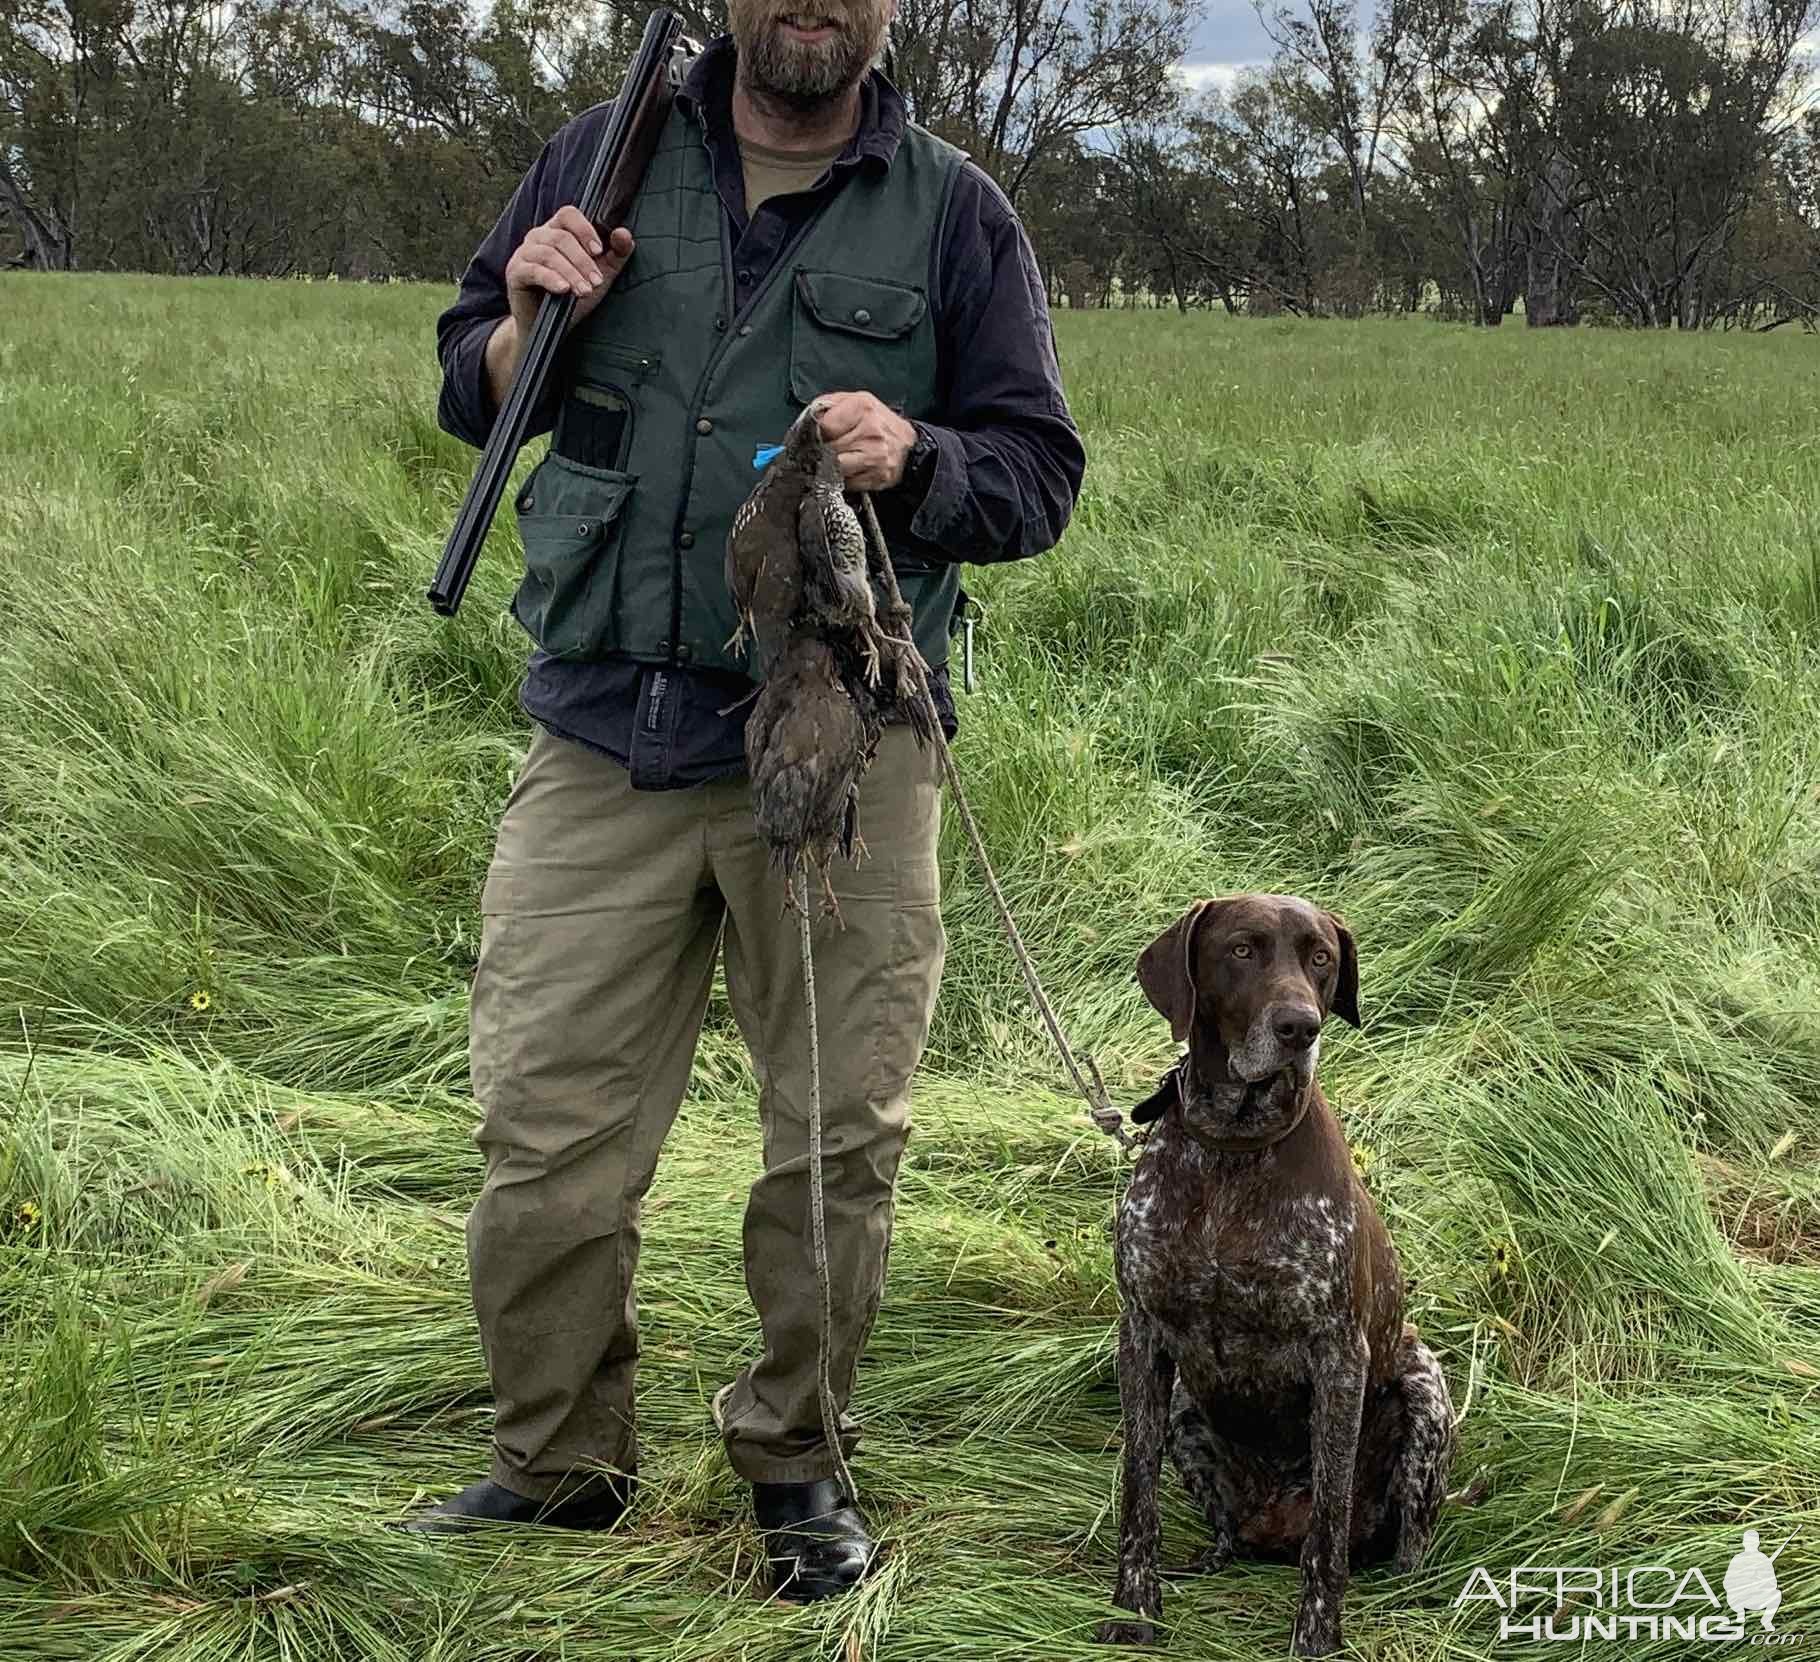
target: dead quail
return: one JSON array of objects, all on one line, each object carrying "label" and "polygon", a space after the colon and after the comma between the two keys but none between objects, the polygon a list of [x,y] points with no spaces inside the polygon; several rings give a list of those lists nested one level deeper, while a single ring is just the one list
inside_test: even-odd
[{"label": "dead quail", "polygon": [[842,478],[832,448],[824,443],[820,445],[811,481],[799,504],[799,541],[804,609],[828,636],[847,635],[865,663],[867,682],[877,684],[880,672],[878,621],[864,535],[857,515],[846,500]]},{"label": "dead quail", "polygon": [[745,746],[756,826],[777,867],[790,877],[810,866],[820,873],[826,911],[839,915],[828,872],[837,855],[851,860],[858,850],[857,811],[859,782],[875,753],[881,726],[874,701],[857,699],[844,684],[835,650],[812,629],[798,628],[774,660],[745,727]]},{"label": "dead quail", "polygon": [[736,513],[728,536],[724,572],[740,625],[728,647],[735,650],[745,647],[749,636],[755,637],[754,668],[760,677],[783,644],[785,634],[803,599],[803,586],[799,547],[799,511],[825,449],[818,428],[821,401],[812,401],[789,428],[781,452],[772,459]]}]

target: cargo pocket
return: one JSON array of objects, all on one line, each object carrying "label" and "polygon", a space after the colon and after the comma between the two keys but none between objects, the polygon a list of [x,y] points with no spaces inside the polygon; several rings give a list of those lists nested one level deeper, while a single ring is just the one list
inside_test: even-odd
[{"label": "cargo pocket", "polygon": [[525,575],[513,600],[513,614],[543,650],[559,658],[592,660],[617,649],[618,558],[627,504],[636,483],[636,475],[587,466],[551,451],[539,465],[517,499],[517,520],[524,551]]},{"label": "cargo pocket", "polygon": [[913,338],[927,311],[927,298],[920,289],[875,279],[800,270],[795,273],[789,389],[793,402],[801,405],[826,392],[865,390],[889,405],[903,407],[927,368]]}]

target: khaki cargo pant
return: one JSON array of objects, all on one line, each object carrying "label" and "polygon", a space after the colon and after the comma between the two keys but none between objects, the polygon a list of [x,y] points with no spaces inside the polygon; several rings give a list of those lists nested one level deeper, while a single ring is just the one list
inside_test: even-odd
[{"label": "khaki cargo pant", "polygon": [[[717,952],[723,952],[728,998],[757,1069],[765,1169],[751,1189],[744,1221],[744,1269],[765,1345],[718,1405],[732,1466],[750,1481],[798,1482],[832,1475],[816,1394],[817,1311],[807,1175],[807,1048],[797,920],[781,911],[782,883],[755,834],[745,779],[665,792],[634,791],[618,763],[540,728],[504,813],[483,897],[483,938],[471,1003],[471,1069],[488,1172],[467,1226],[472,1291],[496,1402],[493,1481],[538,1500],[587,1493],[603,1469],[637,1469],[634,1395],[639,1208],[688,1082]],[[843,1412],[882,1295],[898,1164],[909,1126],[909,1082],[925,1042],[944,955],[938,881],[939,763],[902,728],[891,728],[862,787],[861,829],[870,857],[833,875],[846,929],[817,919],[815,957],[823,1079],[825,1198],[833,1309],[832,1386]],[[858,1426],[843,1417],[843,1445],[853,1447]]]}]

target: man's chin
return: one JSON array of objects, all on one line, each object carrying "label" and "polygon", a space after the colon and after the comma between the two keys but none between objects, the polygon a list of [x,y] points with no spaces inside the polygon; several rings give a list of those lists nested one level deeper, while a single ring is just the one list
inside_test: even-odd
[{"label": "man's chin", "polygon": [[869,59],[848,26],[838,22],[810,30],[798,29],[779,20],[766,24],[756,40],[734,40],[747,84],[753,91],[799,110],[809,110],[839,100],[864,77]]}]

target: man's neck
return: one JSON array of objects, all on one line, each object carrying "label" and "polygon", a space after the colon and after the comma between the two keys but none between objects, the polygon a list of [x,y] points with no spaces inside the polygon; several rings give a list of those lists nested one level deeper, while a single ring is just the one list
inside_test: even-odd
[{"label": "man's neck", "polygon": [[796,108],[748,87],[743,75],[736,78],[732,96],[733,127],[738,138],[775,151],[821,152],[845,144],[858,127],[861,95],[858,86],[810,110]]}]

